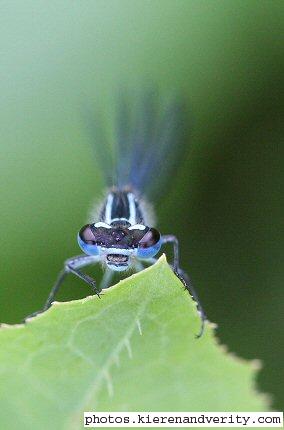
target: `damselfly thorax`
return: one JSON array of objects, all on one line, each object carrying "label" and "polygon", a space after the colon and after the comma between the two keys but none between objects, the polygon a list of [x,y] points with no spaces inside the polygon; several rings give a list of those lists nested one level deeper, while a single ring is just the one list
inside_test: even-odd
[{"label": "damselfly thorax", "polygon": [[116,271],[123,271],[128,269],[135,261],[135,259],[148,259],[153,257],[157,254],[161,247],[161,236],[159,232],[152,227],[145,224],[147,217],[147,213],[137,193],[127,187],[121,189],[117,188],[113,188],[109,191],[105,200],[98,214],[99,221],[83,226],[78,235],[78,242],[80,247],[87,255],[100,257],[102,263],[105,263],[109,269]]}]

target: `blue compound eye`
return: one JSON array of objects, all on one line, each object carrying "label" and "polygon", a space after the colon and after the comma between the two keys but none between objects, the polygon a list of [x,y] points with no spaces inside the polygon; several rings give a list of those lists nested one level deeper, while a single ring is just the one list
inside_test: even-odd
[{"label": "blue compound eye", "polygon": [[83,252],[88,255],[99,255],[99,250],[97,244],[96,244],[94,235],[91,229],[90,223],[82,227],[78,234],[78,243]]},{"label": "blue compound eye", "polygon": [[152,228],[150,228],[139,242],[137,250],[137,257],[141,258],[145,258],[145,259],[154,257],[159,251],[161,247],[161,238],[160,234],[156,229]]}]

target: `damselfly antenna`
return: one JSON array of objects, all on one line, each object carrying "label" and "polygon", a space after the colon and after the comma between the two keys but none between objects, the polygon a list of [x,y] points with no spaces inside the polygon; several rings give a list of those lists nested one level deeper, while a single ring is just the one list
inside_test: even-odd
[{"label": "damselfly antenna", "polygon": [[[112,173],[108,169],[104,169],[106,183],[109,188],[104,201],[97,215],[92,217],[91,222],[83,226],[78,233],[78,244],[84,254],[67,259],[42,310],[34,314],[47,310],[51,305],[64,279],[68,273],[72,273],[90,285],[94,292],[99,296],[101,291],[110,286],[114,272],[122,272],[130,268],[139,271],[146,264],[153,264],[160,249],[166,244],[172,244],[174,257],[172,265],[172,269],[196,302],[201,318],[201,327],[197,337],[201,336],[204,330],[204,324],[206,317],[188,276],[180,266],[178,239],[173,235],[162,235],[153,225],[148,208],[141,195],[156,196],[161,188],[166,177],[170,177],[180,161],[180,157],[184,150],[184,132],[186,120],[184,106],[179,100],[160,106],[154,92],[148,92],[141,97],[134,110],[126,97],[120,96],[117,114],[116,141],[114,154],[109,152],[109,158],[115,161]],[[107,152],[106,148],[112,148],[108,144],[100,123],[96,125],[96,117],[92,124],[95,134],[96,153],[100,160],[102,166],[106,166]],[[93,263],[102,263],[106,268],[101,284],[97,285],[94,279],[80,270]],[[161,175],[162,171],[168,175]]]}]

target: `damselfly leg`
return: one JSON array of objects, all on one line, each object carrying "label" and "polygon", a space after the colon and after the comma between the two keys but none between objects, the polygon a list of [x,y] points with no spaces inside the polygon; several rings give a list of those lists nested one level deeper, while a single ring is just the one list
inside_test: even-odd
[{"label": "damselfly leg", "polygon": [[204,331],[205,327],[205,322],[207,318],[205,313],[201,305],[200,301],[196,292],[189,277],[185,271],[179,267],[177,271],[174,271],[176,275],[181,281],[186,289],[197,304],[197,309],[199,313],[201,321],[201,325],[199,333],[196,336],[196,338],[200,338],[202,335]]},{"label": "damselfly leg", "polygon": [[67,260],[65,263],[65,271],[71,273],[72,273],[84,281],[89,285],[90,285],[95,294],[99,295],[100,291],[101,291],[99,287],[97,287],[96,282],[93,278],[79,270],[81,268],[99,261],[99,257],[92,257],[80,256]]},{"label": "damselfly leg", "polygon": [[185,271],[180,267],[179,256],[179,243],[177,238],[173,235],[162,235],[162,244],[166,244],[168,243],[173,245],[174,257],[173,265],[172,266],[173,270],[176,275],[181,281],[186,289],[195,301],[197,305],[197,309],[200,315],[201,323],[200,332],[195,336],[198,338],[202,336],[205,327],[206,315],[203,309],[197,294],[192,284],[191,280]]},{"label": "damselfly leg", "polygon": [[104,272],[103,276],[101,280],[100,285],[99,287],[101,291],[110,287],[111,285],[112,280],[114,276],[114,272],[107,268],[106,268]]},{"label": "damselfly leg", "polygon": [[25,318],[25,320],[29,318],[33,317],[45,311],[50,308],[55,297],[63,283],[66,277],[70,273],[72,273],[90,285],[94,293],[100,297],[101,289],[96,286],[96,282],[93,278],[79,270],[80,269],[89,265],[99,262],[99,258],[92,256],[80,255],[71,258],[65,261],[64,267],[60,272],[58,276],[54,285],[51,290],[47,300],[44,305],[42,309],[31,314]]}]

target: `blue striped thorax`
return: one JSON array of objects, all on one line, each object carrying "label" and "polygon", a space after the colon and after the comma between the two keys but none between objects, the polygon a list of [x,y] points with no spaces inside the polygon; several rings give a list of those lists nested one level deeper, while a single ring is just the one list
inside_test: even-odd
[{"label": "blue striped thorax", "polygon": [[144,224],[144,214],[138,199],[136,195],[130,190],[113,189],[108,195],[101,209],[98,222],[85,225],[80,231],[78,235],[78,243],[82,250],[88,255],[100,256],[102,261],[106,263],[109,268],[116,271],[124,271],[130,267],[135,257],[139,259],[146,259],[154,257],[160,249],[161,245],[161,237],[159,231]]}]

